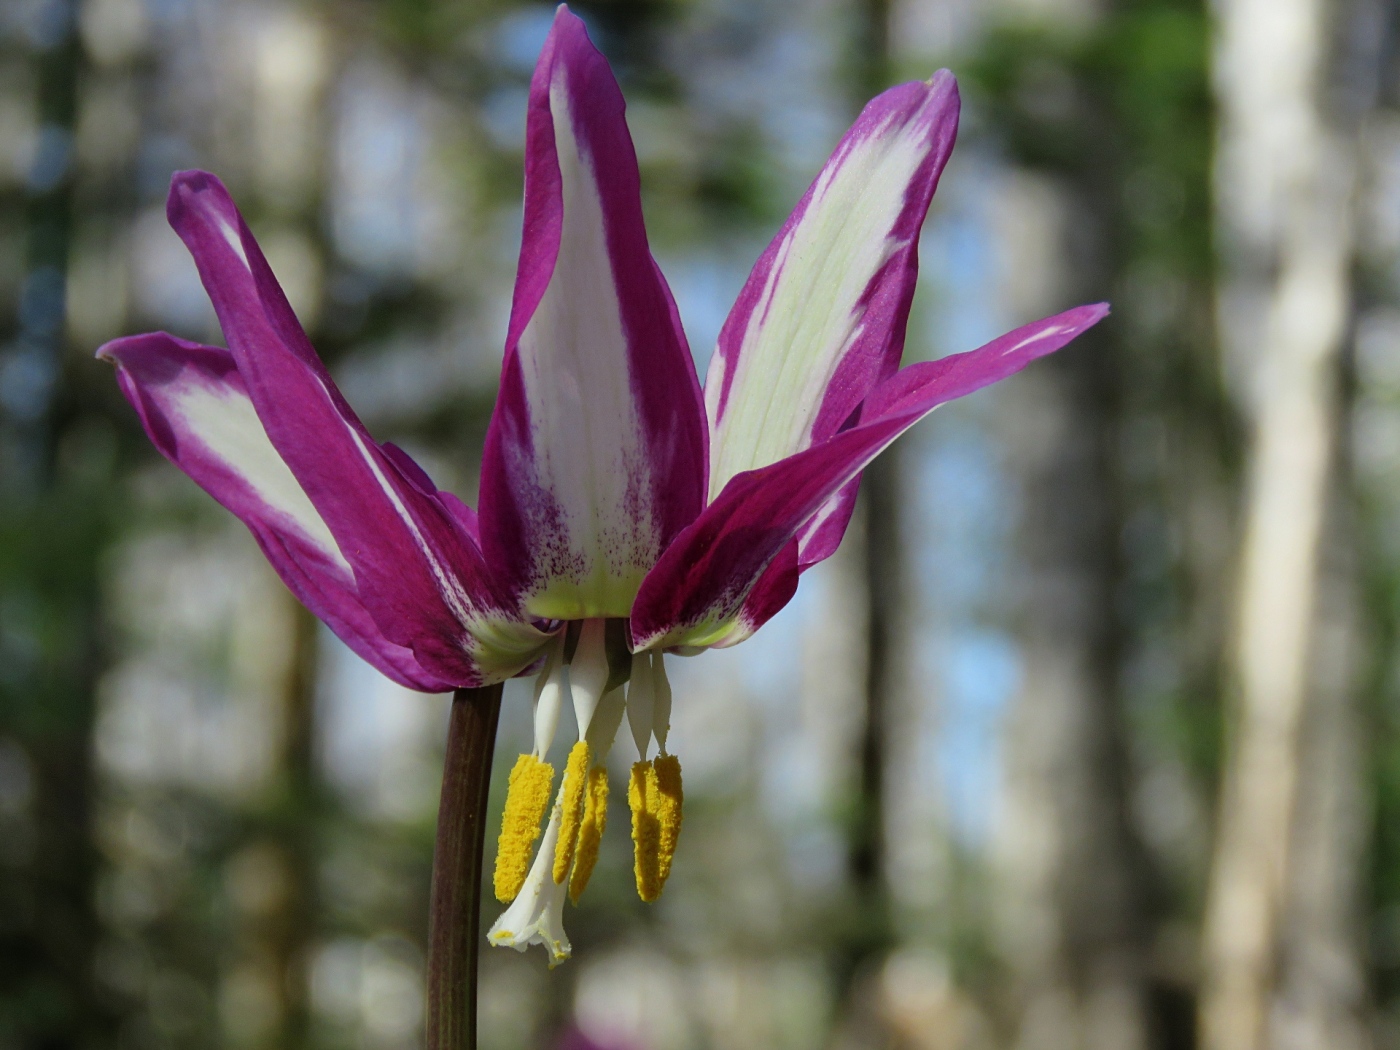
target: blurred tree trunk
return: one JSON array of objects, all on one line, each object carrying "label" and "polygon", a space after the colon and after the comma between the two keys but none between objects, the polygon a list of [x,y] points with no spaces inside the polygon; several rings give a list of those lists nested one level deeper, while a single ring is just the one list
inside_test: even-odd
[{"label": "blurred tree trunk", "polygon": [[[885,892],[884,803],[887,722],[898,660],[897,633],[902,610],[900,581],[905,570],[900,525],[900,460],[897,446],[888,450],[863,473],[861,498],[866,587],[865,717],[858,757],[858,803],[852,828],[850,855],[851,876],[873,919]],[[857,49],[854,65],[854,112],[888,85],[890,0],[858,0]]]},{"label": "blurred tree trunk", "polygon": [[1271,1045],[1279,1050],[1363,1050],[1371,1044],[1366,1022],[1367,977],[1360,951],[1360,893],[1368,817],[1359,702],[1360,652],[1357,556],[1348,471],[1337,470],[1328,502],[1321,555],[1310,686],[1299,753],[1299,790],[1289,854],[1289,876],[1280,916],[1277,986],[1269,1026]]},{"label": "blurred tree trunk", "polygon": [[1180,912],[1194,910],[1194,842],[1179,830],[1189,824],[1201,711],[1214,711],[1221,639],[1217,614],[1221,552],[1228,552],[1229,429],[1212,348],[1207,161],[1210,147],[1204,10],[1171,0],[1114,3],[1059,3],[1025,11],[988,32],[970,82],[992,100],[990,124],[1026,171],[1007,178],[1007,185],[1040,183],[1008,226],[1014,266],[1033,267],[1035,228],[1053,229],[1042,301],[1013,304],[1017,321],[1094,298],[1113,300],[1114,316],[1000,391],[1010,462],[1023,502],[1016,577],[1022,687],[1009,716],[999,860],[1009,885],[997,915],[1003,956],[1018,980],[1013,1006],[1020,1047],[1189,1047],[1194,1024],[1192,959],[1182,963]]},{"label": "blurred tree trunk", "polygon": [[[855,517],[863,562],[864,640],[863,719],[856,753],[855,796],[848,823],[848,873],[856,900],[856,912],[837,948],[837,977],[845,1018],[837,1028],[836,1043],[842,1046],[882,1045],[872,970],[891,945],[886,838],[887,809],[885,797],[889,756],[888,736],[903,655],[900,639],[906,609],[901,581],[907,569],[901,526],[901,458],[898,443],[863,471],[859,509]],[[891,0],[857,0],[853,10],[853,45],[849,55],[852,117],[891,83],[890,41]]]},{"label": "blurred tree trunk", "polygon": [[[887,817],[886,792],[890,726],[903,657],[902,632],[908,610],[902,583],[908,568],[901,523],[902,448],[897,442],[868,467],[862,477],[862,515],[866,597],[865,715],[858,757],[858,803],[852,833],[850,859],[851,875],[873,925],[869,955],[889,948]],[[893,82],[890,41],[892,0],[859,0],[854,69],[853,116]]]},{"label": "blurred tree trunk", "polygon": [[1024,495],[1020,624],[1023,685],[1012,716],[1007,756],[1008,786],[1003,855],[1016,904],[1003,918],[1006,947],[1021,984],[1018,1047],[1028,1050],[1135,1050],[1151,1045],[1144,951],[1142,864],[1129,824],[1128,777],[1118,682],[1122,644],[1115,609],[1119,578],[1118,538],[1122,528],[1115,479],[1117,377],[1107,339],[1084,337],[1075,347],[1042,363],[1016,393],[1011,450]]},{"label": "blurred tree trunk", "polygon": [[2,259],[0,336],[0,597],[0,850],[0,1038],[12,1046],[77,1047],[111,1040],[112,1013],[94,988],[94,962],[100,931],[95,913],[97,857],[92,834],[92,755],[93,693],[100,666],[100,621],[96,577],[113,503],[105,465],[88,469],[84,410],[91,410],[65,366],[66,332],[65,290],[73,221],[73,136],[84,57],[68,5],[55,5],[22,21],[0,44],[0,74],[7,85],[33,85],[32,99],[11,87],[13,103],[35,114],[37,136],[28,169],[18,175],[23,191],[0,203],[0,226],[17,234],[0,247],[24,253],[22,258]]},{"label": "blurred tree trunk", "polygon": [[289,595],[285,596],[295,627],[280,682],[281,727],[276,792],[281,796],[273,838],[286,870],[286,887],[274,906],[267,929],[266,949],[278,987],[280,1030],[270,1045],[289,1048],[307,1045],[309,1033],[309,963],[315,928],[315,881],[321,812],[315,774],[315,701],[319,624],[313,615]]},{"label": "blurred tree trunk", "polygon": [[[1132,509],[1125,463],[1135,452],[1127,426],[1135,363],[1123,319],[1113,318],[1028,372],[1006,394],[1010,462],[1021,492],[1016,618],[1022,658],[1021,687],[1009,717],[1006,751],[1006,801],[999,848],[1011,903],[999,920],[1003,951],[1016,977],[1017,1050],[1145,1050],[1160,1043],[1152,1002],[1148,955],[1150,868],[1133,826],[1128,731],[1124,722],[1125,668],[1132,643],[1124,527]],[[1072,279],[1059,287],[1066,302],[1105,297],[1132,256],[1134,218],[1123,209],[1122,177],[1154,161],[1132,153],[1134,144],[1092,64],[1079,57],[1072,128],[1093,128],[1093,148],[1059,179],[1067,214],[1062,252]],[[1081,53],[1092,56],[1121,12],[1113,5],[1098,12],[1103,24],[1087,32]]]},{"label": "blurred tree trunk", "polygon": [[[1322,559],[1329,492],[1342,492],[1337,463],[1341,414],[1335,378],[1351,307],[1352,205],[1358,108],[1339,104],[1332,34],[1363,9],[1339,9],[1320,0],[1225,0],[1218,9],[1215,74],[1220,126],[1216,171],[1217,223],[1222,263],[1219,307],[1222,345],[1251,430],[1235,639],[1229,663],[1239,701],[1224,778],[1204,932],[1204,977],[1199,1030],[1205,1050],[1254,1050],[1268,1046],[1344,1046],[1338,1025],[1352,1011],[1359,995],[1317,971],[1317,959],[1338,952],[1333,969],[1356,970],[1355,948],[1345,918],[1355,891],[1354,818],[1326,807],[1353,807],[1356,793],[1331,777],[1357,770],[1349,707],[1353,693],[1346,654],[1352,586],[1346,568],[1324,572]],[[1292,1009],[1313,1017],[1315,1034],[1282,1022],[1272,1039],[1269,1019],[1282,983]],[[1345,500],[1339,495],[1335,543],[1345,566]]]}]

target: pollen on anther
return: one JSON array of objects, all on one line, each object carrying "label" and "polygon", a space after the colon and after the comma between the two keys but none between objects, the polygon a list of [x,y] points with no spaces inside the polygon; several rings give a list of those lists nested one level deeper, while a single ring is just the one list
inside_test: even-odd
[{"label": "pollen on anther", "polygon": [[553,767],[530,754],[521,754],[511,772],[498,846],[494,876],[494,891],[500,902],[511,902],[519,892],[527,876],[533,844],[541,835],[540,824],[548,805],[554,772]]},{"label": "pollen on anther", "polygon": [[652,902],[659,898],[662,886],[660,871],[661,826],[657,811],[659,787],[656,771],[651,761],[640,761],[633,764],[629,783],[628,798],[632,816],[632,835],[634,846],[634,871],[639,897],[646,902]]},{"label": "pollen on anther", "polygon": [[663,887],[669,876],[681,829],[683,796],[680,763],[674,755],[659,755],[653,764],[657,786],[655,810],[659,825],[659,843],[658,874],[660,883]]},{"label": "pollen on anther", "polygon": [[562,817],[553,862],[552,876],[555,884],[562,884],[568,876],[574,857],[584,810],[586,780],[591,758],[591,749],[585,741],[580,740],[573,746],[567,761],[562,792]]},{"label": "pollen on anther", "polygon": [[569,895],[572,902],[576,905],[588,883],[598,858],[601,839],[605,827],[609,788],[607,770],[602,766],[596,766],[589,770],[585,808],[582,825],[579,832],[575,863],[569,886]]}]

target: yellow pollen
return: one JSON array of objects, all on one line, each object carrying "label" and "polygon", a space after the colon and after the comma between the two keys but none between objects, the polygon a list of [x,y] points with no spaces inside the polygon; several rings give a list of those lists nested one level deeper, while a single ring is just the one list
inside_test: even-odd
[{"label": "yellow pollen", "polygon": [[581,739],[573,747],[569,755],[565,771],[562,795],[562,818],[553,863],[553,879],[556,884],[562,884],[567,876],[573,861],[584,809],[586,774],[591,758],[589,745]]},{"label": "yellow pollen", "polygon": [[606,767],[596,766],[589,770],[584,816],[579,835],[575,864],[569,886],[569,897],[576,905],[591,876],[598,857],[601,839],[605,826],[609,787]]},{"label": "yellow pollen", "polygon": [[526,879],[532,847],[541,834],[540,824],[548,805],[554,771],[552,766],[529,754],[521,754],[511,772],[498,846],[494,876],[494,890],[499,901],[508,903],[517,896]]},{"label": "yellow pollen", "polygon": [[662,885],[659,871],[661,826],[656,810],[659,788],[656,772],[651,761],[640,761],[633,764],[629,784],[628,799],[632,817],[632,836],[634,844],[634,870],[638,892],[644,902],[653,902],[659,897]]},{"label": "yellow pollen", "polygon": [[655,759],[653,765],[657,787],[657,796],[654,808],[659,824],[659,845],[658,874],[660,883],[663,887],[669,876],[681,829],[683,796],[680,765],[676,756],[663,754]]}]

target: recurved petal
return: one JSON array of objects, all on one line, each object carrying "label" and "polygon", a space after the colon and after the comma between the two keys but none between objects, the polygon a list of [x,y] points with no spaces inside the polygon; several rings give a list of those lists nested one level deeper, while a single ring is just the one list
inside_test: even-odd
[{"label": "recurved petal", "polygon": [[859,489],[860,477],[858,474],[820,507],[816,514],[803,525],[797,534],[799,571],[804,571],[835,553],[838,548],[853,514]]},{"label": "recurved petal", "polygon": [[786,605],[796,593],[801,566],[798,540],[791,540],[782,548],[748,593],[737,614],[731,617],[725,631],[709,644],[709,648],[727,648],[746,640]]},{"label": "recurved petal", "polygon": [[148,436],[162,454],[247,525],[275,570],[299,599],[357,653],[391,679],[407,687],[432,692],[446,691],[454,685],[420,666],[411,651],[386,639],[360,601],[353,572],[325,523],[267,437],[229,352],[156,333],[115,340],[99,349],[98,356],[116,365],[119,386],[138,414]]},{"label": "recurved petal", "polygon": [[643,224],[637,163],[625,120],[623,99],[605,60],[590,43],[581,21],[561,6],[533,76],[528,111],[523,239],[500,391],[486,440],[480,511],[482,545],[492,564],[531,614],[558,620],[627,615],[638,585],[672,537],[703,507],[707,436],[699,387],[671,295],[650,253]]},{"label": "recurved petal", "polygon": [[468,532],[468,522],[441,500],[424,473],[397,449],[389,454],[373,440],[341,396],[298,323],[259,248],[222,184],[206,172],[183,172],[174,177],[167,209],[170,222],[189,248],[218,315],[234,363],[271,444],[321,518],[354,573],[358,596],[386,639],[413,652],[418,662],[438,677],[458,685],[476,685],[510,676],[534,661],[545,637],[494,590],[480,551]]},{"label": "recurved petal", "polygon": [[[874,385],[898,369],[917,273],[917,237],[956,134],[959,100],[953,75],[941,70],[928,82],[909,83],[890,89],[869,103],[755,266],[721,332],[705,385],[706,409],[711,430],[709,496],[713,500],[737,474],[769,465],[831,437],[851,416]],[[827,534],[803,556],[834,549],[849,513],[854,486],[827,518]]]},{"label": "recurved petal", "polygon": [[642,586],[630,621],[634,649],[730,645],[755,629],[745,605],[779,554],[812,516],[893,440],[934,408],[1013,374],[1034,359],[1058,349],[1107,314],[1103,304],[1076,309],[1017,329],[977,350],[911,366],[871,391],[858,424],[779,462],[735,476],[703,514],[674,541]]}]

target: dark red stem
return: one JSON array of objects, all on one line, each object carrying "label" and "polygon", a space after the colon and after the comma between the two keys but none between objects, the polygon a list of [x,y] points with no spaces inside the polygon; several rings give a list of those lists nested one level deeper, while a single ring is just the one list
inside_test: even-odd
[{"label": "dark red stem", "polygon": [[433,865],[429,921],[426,1038],[426,1050],[476,1050],[477,978],[480,939],[480,903],[487,806],[493,750],[503,686],[457,690],[452,702]]}]

